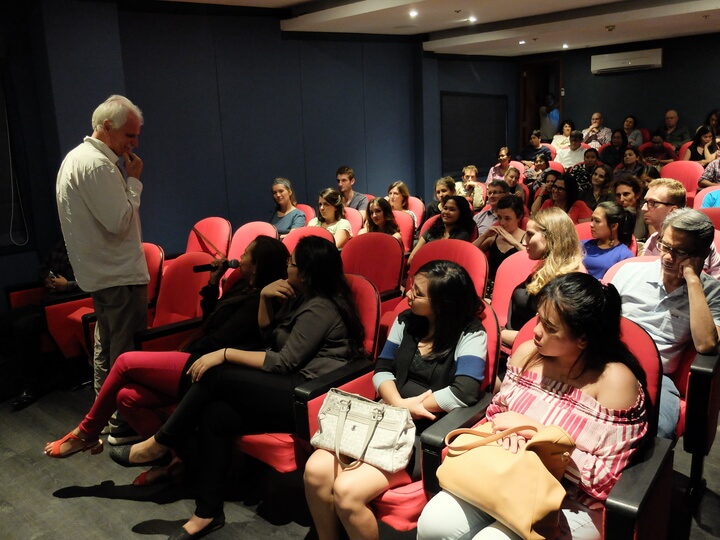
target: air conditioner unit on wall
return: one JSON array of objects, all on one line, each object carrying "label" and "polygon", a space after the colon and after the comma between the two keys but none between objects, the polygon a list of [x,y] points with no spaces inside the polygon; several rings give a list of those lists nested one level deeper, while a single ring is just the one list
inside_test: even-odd
[{"label": "air conditioner unit on wall", "polygon": [[610,73],[623,71],[662,68],[662,48],[657,49],[652,49],[611,54],[595,55],[591,56],[591,72],[594,74]]}]

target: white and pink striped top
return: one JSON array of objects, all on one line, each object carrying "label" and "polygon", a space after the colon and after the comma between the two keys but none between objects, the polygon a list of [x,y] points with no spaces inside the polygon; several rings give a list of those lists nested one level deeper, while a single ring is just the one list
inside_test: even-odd
[{"label": "white and pink striped top", "polygon": [[600,506],[599,501],[604,501],[646,433],[648,428],[644,396],[639,383],[637,400],[633,408],[621,410],[605,408],[593,398],[574,387],[510,365],[500,390],[488,408],[487,417],[490,421],[496,414],[508,411],[517,412],[545,425],[557,425],[566,430],[574,439],[576,446],[564,478],[580,488],[574,495],[581,502],[591,508]]}]

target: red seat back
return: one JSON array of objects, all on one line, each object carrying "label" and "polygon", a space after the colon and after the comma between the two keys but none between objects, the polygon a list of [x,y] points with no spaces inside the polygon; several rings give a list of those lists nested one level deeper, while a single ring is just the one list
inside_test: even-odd
[{"label": "red seat back", "polygon": [[232,232],[232,227],[230,223],[227,219],[220,217],[209,217],[196,222],[189,234],[185,252],[203,252],[211,254],[216,257],[223,257],[227,256]]},{"label": "red seat back", "polygon": [[345,218],[350,222],[352,234],[354,237],[358,234],[361,229],[363,225],[363,218],[361,213],[355,208],[346,207],[344,208],[345,214]]},{"label": "red seat back", "polygon": [[195,273],[193,270],[193,266],[208,264],[215,258],[211,255],[203,252],[190,252],[180,256],[165,270],[159,291],[153,327],[159,326],[197,317],[202,315],[200,304],[201,297],[198,291],[208,283],[209,271]]},{"label": "red seat back", "polygon": [[365,277],[382,293],[386,291],[399,290],[401,283],[404,265],[404,252],[402,244],[392,235],[378,232],[370,232],[352,238],[344,247],[341,253],[345,273],[357,274]]},{"label": "red seat back", "polygon": [[397,210],[393,210],[394,217],[400,229],[404,250],[408,253],[412,250],[415,232],[415,225],[411,216],[403,211]]},{"label": "red seat back", "polygon": [[526,251],[519,251],[506,258],[500,265],[497,271],[493,289],[492,300],[493,309],[497,315],[498,321],[501,328],[507,325],[510,306],[512,295],[515,288],[526,280],[528,276],[532,273],[538,262],[529,259]]},{"label": "red seat back", "polygon": [[420,227],[424,219],[425,210],[425,206],[423,202],[420,198],[411,195],[408,199],[408,209],[414,213],[417,219],[416,227]]},{"label": "red seat back", "polygon": [[315,209],[311,206],[306,204],[299,203],[295,206],[304,213],[306,218],[306,223],[309,223],[312,219],[316,217],[316,213]]},{"label": "red seat back", "polygon": [[333,235],[326,229],[322,227],[314,227],[306,226],[293,229],[284,237],[282,241],[286,246],[291,255],[299,241],[299,240],[307,236],[317,236],[328,240],[335,243]]}]

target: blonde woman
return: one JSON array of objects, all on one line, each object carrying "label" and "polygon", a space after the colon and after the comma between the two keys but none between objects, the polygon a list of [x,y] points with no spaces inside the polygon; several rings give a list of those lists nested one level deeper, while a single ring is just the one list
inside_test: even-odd
[{"label": "blonde woman", "polygon": [[306,221],[305,214],[295,206],[297,203],[292,185],[288,179],[279,177],[273,181],[271,190],[275,204],[275,209],[270,218],[269,222],[276,227],[281,238],[287,235],[291,229],[302,227],[306,225]]},{"label": "blonde woman", "polygon": [[517,287],[513,293],[506,327],[501,330],[502,343],[511,347],[519,329],[536,314],[532,300],[544,286],[555,277],[572,272],[585,271],[581,246],[573,223],[568,214],[559,208],[553,207],[539,211],[528,223],[525,235],[525,245],[530,259],[540,261],[526,281]]},{"label": "blonde woman", "polygon": [[417,217],[414,212],[408,209],[410,204],[408,203],[410,195],[409,189],[405,183],[401,181],[395,181],[388,188],[388,192],[387,199],[390,203],[393,210],[404,211],[412,217],[414,226],[417,227]]}]

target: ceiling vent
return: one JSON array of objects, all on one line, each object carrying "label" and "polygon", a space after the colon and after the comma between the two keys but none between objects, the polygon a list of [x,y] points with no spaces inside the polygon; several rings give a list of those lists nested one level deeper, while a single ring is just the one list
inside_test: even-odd
[{"label": "ceiling vent", "polygon": [[594,74],[600,74],[634,70],[653,69],[662,67],[662,48],[636,51],[611,54],[595,55],[591,56],[591,72]]}]

